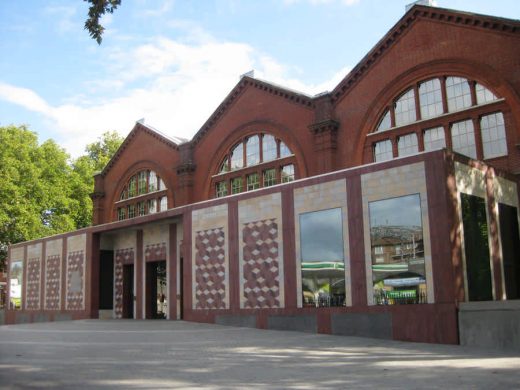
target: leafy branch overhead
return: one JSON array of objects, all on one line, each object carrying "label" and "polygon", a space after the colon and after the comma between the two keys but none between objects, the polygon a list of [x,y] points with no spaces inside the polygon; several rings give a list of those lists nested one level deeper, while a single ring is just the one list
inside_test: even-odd
[{"label": "leafy branch overhead", "polygon": [[100,18],[104,15],[108,13],[112,14],[117,8],[121,3],[121,0],[83,0],[90,4],[88,15],[88,19],[86,20],[84,28],[88,31],[91,37],[96,40],[99,45],[102,41],[102,36],[104,32],[105,28],[100,24]]}]

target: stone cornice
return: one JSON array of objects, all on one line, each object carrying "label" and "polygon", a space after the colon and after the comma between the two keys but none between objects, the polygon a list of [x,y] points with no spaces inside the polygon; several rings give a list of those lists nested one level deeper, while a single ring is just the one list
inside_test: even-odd
[{"label": "stone cornice", "polygon": [[520,34],[520,21],[516,20],[477,14],[435,7],[414,5],[396,24],[349,73],[334,89],[331,93],[333,103],[336,103],[351,87],[355,85],[368,70],[409,28],[412,25],[419,20],[432,20],[451,24],[455,25],[487,30],[516,35]]},{"label": "stone cornice", "polygon": [[328,131],[335,132],[339,129],[339,125],[340,125],[338,121],[332,119],[329,119],[322,121],[313,124],[308,127],[311,132],[311,133],[316,134]]}]

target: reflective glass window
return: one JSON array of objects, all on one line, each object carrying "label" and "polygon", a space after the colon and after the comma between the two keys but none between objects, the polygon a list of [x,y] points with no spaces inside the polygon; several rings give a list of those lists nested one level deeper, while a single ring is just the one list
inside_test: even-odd
[{"label": "reflective glass window", "polygon": [[290,164],[289,165],[283,166],[281,170],[281,182],[284,183],[294,181],[295,179],[294,165]]},{"label": "reflective glass window", "polygon": [[247,175],[247,191],[258,189],[260,186],[259,176],[257,172]]},{"label": "reflective glass window", "polygon": [[476,159],[476,150],[474,132],[474,128],[472,120],[465,120],[467,121],[456,122],[451,126],[451,130],[452,142],[453,150],[457,152],[465,155],[472,158]]},{"label": "reflective glass window", "polygon": [[130,180],[128,186],[128,198],[135,197],[137,193],[136,191],[137,189],[137,181],[135,176],[133,176]]},{"label": "reflective glass window", "polygon": [[149,174],[149,192],[157,191],[157,176],[155,172],[154,171],[150,171]]},{"label": "reflective glass window", "polygon": [[216,183],[216,197],[222,197],[227,195],[227,182],[224,181]]},{"label": "reflective glass window", "polygon": [[266,187],[271,186],[276,184],[276,171],[273,167],[272,169],[268,169],[263,172],[263,186]]},{"label": "reflective glass window", "polygon": [[222,163],[219,169],[219,173],[224,173],[229,171],[229,159],[227,156]]},{"label": "reflective glass window", "polygon": [[481,84],[477,83],[475,84],[476,92],[477,104],[482,104],[496,100],[497,100],[497,97],[488,89]]},{"label": "reflective glass window", "polygon": [[370,233],[372,266],[372,277],[374,300],[375,304],[397,304],[426,303],[426,277],[420,195],[416,194],[371,202],[369,204]]},{"label": "reflective glass window", "polygon": [[280,141],[280,158],[291,156],[292,154],[291,150],[289,148],[284,142]]},{"label": "reflective glass window", "polygon": [[271,161],[277,158],[277,145],[275,137],[271,135],[268,134],[264,134],[262,139],[263,159],[264,162],[269,161]]},{"label": "reflective glass window", "polygon": [[231,170],[240,169],[244,167],[243,154],[243,143],[239,143],[233,150],[231,154]]},{"label": "reflective glass window", "polygon": [[146,202],[142,201],[137,203],[137,212],[138,216],[144,216],[146,214],[145,203]]},{"label": "reflective glass window", "polygon": [[168,209],[168,205],[167,198],[168,197],[164,196],[160,198],[160,211],[164,211]]},{"label": "reflective glass window", "polygon": [[253,135],[255,136],[251,136],[247,139],[246,146],[246,161],[247,166],[251,166],[260,163],[260,147],[259,136],[257,135]]},{"label": "reflective glass window", "polygon": [[483,149],[485,159],[507,155],[507,145],[504,122],[503,114],[499,112],[488,115],[482,116],[480,121]]},{"label": "reflective glass window", "polygon": [[471,97],[471,93],[469,81],[464,78],[456,77],[446,77],[446,91],[448,103],[448,111],[451,112],[456,111],[470,107],[472,106]]},{"label": "reflective glass window", "polygon": [[389,160],[393,158],[392,144],[390,140],[385,140],[375,143],[374,148],[374,159],[377,163],[378,162]]},{"label": "reflective glass window", "polygon": [[242,178],[240,177],[235,178],[231,179],[231,194],[234,194],[242,192]]},{"label": "reflective glass window", "polygon": [[145,194],[147,191],[147,173],[146,171],[142,171],[138,173],[138,192],[141,196],[141,194]]},{"label": "reflective glass window", "polygon": [[128,218],[134,218],[136,215],[136,206],[134,205],[128,205],[127,209],[128,211]]},{"label": "reflective glass window", "polygon": [[305,306],[323,307],[334,306],[343,306],[345,302],[345,270],[342,213],[341,208],[332,209],[300,214],[299,218],[300,226],[300,242],[302,282],[302,301]]},{"label": "reflective glass window", "polygon": [[441,115],[443,111],[441,84],[439,79],[432,79],[419,84],[419,98],[421,113],[421,118],[424,119],[435,117]]},{"label": "reflective glass window", "polygon": [[22,309],[22,299],[23,277],[23,261],[12,261],[10,265],[10,274],[9,305],[9,310],[18,310]]},{"label": "reflective glass window", "polygon": [[414,133],[413,133],[398,137],[398,154],[400,157],[410,155],[418,152],[418,144],[417,135]]},{"label": "reflective glass window", "polygon": [[383,131],[391,128],[391,115],[389,110],[387,110],[380,121],[376,131]]},{"label": "reflective glass window", "polygon": [[396,126],[401,126],[416,121],[415,99],[415,95],[413,87],[406,92],[395,102],[394,107],[395,118]]},{"label": "reflective glass window", "polygon": [[157,200],[155,199],[151,199],[149,200],[148,201],[148,213],[152,214],[157,212]]},{"label": "reflective glass window", "polygon": [[425,130],[423,139],[424,141],[424,151],[428,151],[440,149],[446,147],[444,127],[440,126],[441,127],[437,127]]},{"label": "reflective glass window", "polygon": [[126,208],[118,208],[117,211],[118,216],[118,220],[124,220],[126,217]]}]

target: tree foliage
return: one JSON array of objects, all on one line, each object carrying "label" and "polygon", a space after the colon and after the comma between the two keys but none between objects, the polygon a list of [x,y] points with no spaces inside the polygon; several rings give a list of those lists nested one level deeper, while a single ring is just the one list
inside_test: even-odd
[{"label": "tree foliage", "polygon": [[88,15],[84,28],[88,31],[90,36],[97,41],[98,44],[101,44],[102,40],[102,36],[104,32],[105,28],[100,24],[100,18],[104,15],[108,13],[112,14],[117,8],[121,3],[121,0],[83,0],[90,4]]},{"label": "tree foliage", "polygon": [[24,126],[8,126],[0,128],[0,269],[4,269],[8,245],[81,228],[90,225],[92,217],[92,203],[89,195],[93,190],[93,174],[104,167],[123,140],[116,132],[105,132],[98,140],[85,148],[86,154],[72,161],[67,153],[51,139],[39,145],[37,135]]}]

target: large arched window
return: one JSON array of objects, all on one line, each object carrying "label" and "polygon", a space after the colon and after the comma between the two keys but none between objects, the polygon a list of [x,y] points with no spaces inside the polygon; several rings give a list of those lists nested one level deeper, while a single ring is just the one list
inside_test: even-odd
[{"label": "large arched window", "polygon": [[489,159],[507,156],[506,126],[503,113],[506,106],[504,99],[498,97],[481,83],[458,76],[448,75],[422,80],[404,89],[384,110],[374,130],[368,137],[367,141],[371,147],[374,161],[383,161],[393,158],[446,147],[472,158],[479,159]]},{"label": "large arched window", "polygon": [[142,170],[133,175],[125,184],[119,195],[119,199],[115,204],[115,212],[117,220],[123,220],[167,210],[168,206],[167,195],[167,189],[164,182],[156,172],[152,170]]},{"label": "large arched window", "polygon": [[288,146],[282,141],[271,134],[265,133],[256,133],[248,136],[238,141],[225,156],[219,166],[218,171],[212,178],[211,184],[214,191],[214,196],[219,197],[270,186],[281,183],[289,182],[295,180],[297,169],[295,163],[295,156]]}]

